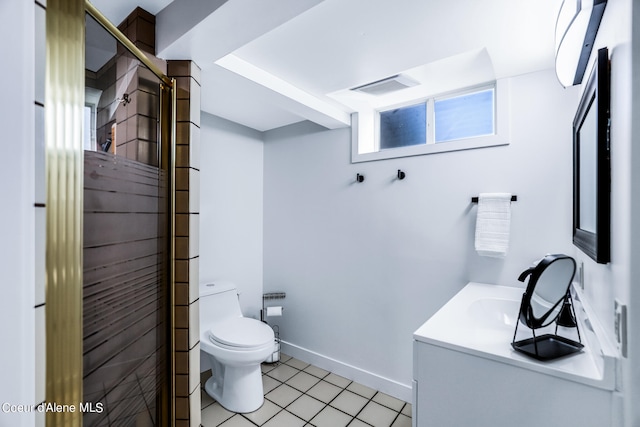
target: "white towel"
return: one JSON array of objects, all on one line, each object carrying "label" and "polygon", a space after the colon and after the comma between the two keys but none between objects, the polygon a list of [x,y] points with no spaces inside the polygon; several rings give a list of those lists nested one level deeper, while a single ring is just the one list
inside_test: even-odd
[{"label": "white towel", "polygon": [[479,195],[475,237],[475,248],[479,255],[500,258],[506,256],[509,242],[511,210],[511,193],[481,193]]}]

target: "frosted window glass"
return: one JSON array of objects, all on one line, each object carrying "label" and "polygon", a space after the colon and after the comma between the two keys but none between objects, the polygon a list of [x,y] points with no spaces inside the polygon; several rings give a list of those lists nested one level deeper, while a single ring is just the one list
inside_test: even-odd
[{"label": "frosted window glass", "polygon": [[380,113],[380,150],[423,144],[426,144],[426,103],[385,111]]},{"label": "frosted window glass", "polygon": [[440,100],[436,100],[434,108],[435,114],[435,143],[480,136],[491,135],[495,133],[494,125],[495,121],[494,116],[494,89],[490,89],[482,91],[446,99]]}]

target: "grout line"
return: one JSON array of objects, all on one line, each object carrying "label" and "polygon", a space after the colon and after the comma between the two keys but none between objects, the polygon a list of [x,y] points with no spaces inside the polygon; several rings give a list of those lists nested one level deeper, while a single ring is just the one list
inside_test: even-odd
[{"label": "grout line", "polygon": [[[322,408],[312,419],[314,418],[321,412],[329,406],[333,409],[338,411],[350,417],[351,419],[347,425],[351,424],[355,419],[356,417],[369,402],[366,403],[356,414],[357,415],[352,415],[343,411],[340,409],[330,405],[333,401],[337,399],[344,391],[350,391],[345,387],[348,387],[354,381],[350,381],[348,385],[343,388],[331,383],[327,381],[324,381],[339,388],[341,388],[341,391]],[[364,398],[364,396],[360,396],[359,394],[355,393],[353,393],[359,396]],[[310,424],[310,420],[306,422]],[[364,423],[367,424],[369,423]]]},{"label": "grout line", "polygon": [[[255,423],[255,422],[249,419],[243,414],[238,414],[247,421],[248,421],[252,424],[259,427],[260,425]],[[273,418],[272,416],[271,418],[267,419],[263,424],[263,425],[267,423],[267,422]],[[275,414],[277,415],[280,411],[279,411]],[[275,415],[274,416],[275,418]]]},{"label": "grout line", "polygon": [[[263,423],[263,425],[270,421],[270,420],[274,418],[280,413],[283,411],[285,411],[294,416],[300,419],[306,423],[306,424],[310,423],[310,420],[305,420],[297,415],[289,411],[286,411],[287,406],[288,407],[307,393],[301,392],[302,394],[296,398],[294,400],[284,407],[283,407],[276,403],[267,398],[267,400],[276,406],[280,408],[280,410],[275,414]],[[300,390],[298,390],[294,388],[294,390],[298,391]],[[286,383],[281,383],[281,385],[285,384]],[[322,411],[325,408],[323,407]],[[325,407],[327,406],[325,403]]]},{"label": "grout line", "polygon": [[[395,423],[406,406],[409,402],[405,402],[398,412],[395,409],[373,400],[381,392],[375,389],[375,393],[369,398],[351,390],[346,390],[353,383],[360,384],[350,380],[346,386],[342,387],[325,380],[325,378],[331,374],[330,370],[323,378],[321,378],[304,370],[313,365],[311,363],[304,368],[300,369],[279,360],[273,368],[266,372],[262,372],[262,377],[266,376],[279,384],[264,395],[266,400],[279,409],[274,415],[267,419],[260,425],[241,414],[233,414],[228,418],[222,421],[218,426],[228,421],[236,415],[239,415],[253,425],[258,426],[264,425],[270,421],[283,411],[285,411],[303,421],[307,425],[313,425],[312,420],[329,406],[333,409],[352,418],[347,425],[351,425],[356,419],[367,425],[371,424],[357,418],[368,405],[373,402],[388,410],[395,412],[395,416],[391,424]],[[354,416],[330,405],[345,391],[348,391],[366,400],[366,403]],[[286,409],[295,402],[305,395],[323,404],[320,410],[308,420],[301,417]],[[266,397],[266,395],[283,385],[286,385],[301,394],[284,407]],[[323,381],[328,384],[339,388],[340,392],[326,403],[308,394],[309,390]],[[318,380],[306,391],[302,391],[286,383],[301,372],[304,372]],[[278,367],[284,365],[296,370],[295,374],[283,381],[273,377],[268,374]],[[201,411],[206,408],[213,404],[209,404],[205,408],[201,408]],[[289,358],[288,361],[294,358]]]},{"label": "grout line", "polygon": [[[362,408],[357,412],[355,416],[353,416],[353,420],[348,424],[351,424],[364,409],[365,408],[369,405],[369,403],[373,401],[373,398],[377,395],[377,391],[373,396],[371,396]],[[370,424],[363,421],[364,420],[359,420],[366,424]],[[364,397],[356,393],[354,394]]]},{"label": "grout line", "polygon": [[396,415],[396,416],[391,423],[390,426],[392,426],[396,421],[400,415],[399,411]]}]

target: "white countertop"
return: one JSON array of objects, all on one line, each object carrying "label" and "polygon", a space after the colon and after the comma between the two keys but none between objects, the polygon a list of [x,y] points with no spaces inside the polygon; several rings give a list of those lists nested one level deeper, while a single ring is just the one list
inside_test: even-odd
[{"label": "white countertop", "polygon": [[[589,385],[595,387],[610,390],[615,389],[615,358],[607,351],[603,351],[595,332],[586,324],[580,315],[585,313],[579,302],[574,299],[575,309],[578,317],[582,342],[585,346],[582,352],[550,361],[541,362],[516,351],[511,347],[521,300],[524,289],[520,288],[480,283],[470,282],[414,333],[414,340],[458,351]],[[531,330],[521,323],[518,327],[517,340],[533,337]],[[558,334],[577,341],[576,329],[562,329]],[[538,329],[536,335],[548,334],[549,329]]]}]

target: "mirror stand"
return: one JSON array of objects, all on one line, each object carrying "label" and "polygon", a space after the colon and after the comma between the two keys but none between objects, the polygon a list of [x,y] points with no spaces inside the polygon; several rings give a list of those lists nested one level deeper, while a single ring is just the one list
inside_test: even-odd
[{"label": "mirror stand", "polygon": [[[581,342],[581,337],[570,292],[567,293],[563,301],[563,306],[556,320],[555,333],[536,336],[536,327],[531,327],[533,338],[516,341],[516,337],[520,321],[517,321],[513,339],[511,344],[514,350],[522,353],[541,361],[547,361],[570,355],[581,351],[584,346]],[[575,327],[578,335],[578,342],[562,336],[558,335],[558,326],[567,327]],[[530,316],[529,314],[522,311],[528,309],[521,305],[519,318]]]}]

